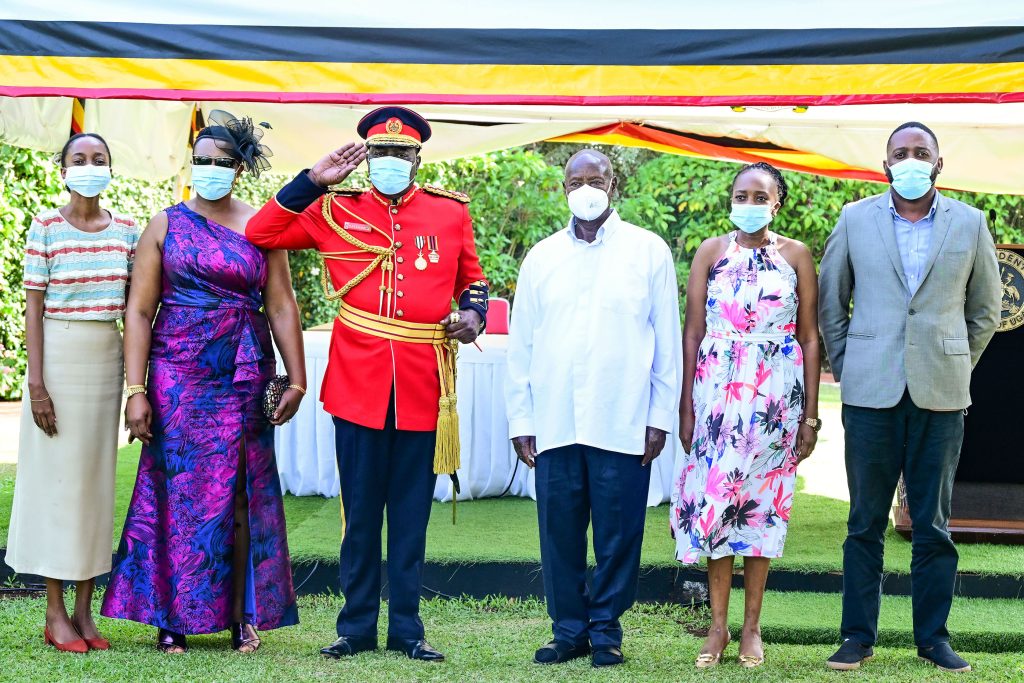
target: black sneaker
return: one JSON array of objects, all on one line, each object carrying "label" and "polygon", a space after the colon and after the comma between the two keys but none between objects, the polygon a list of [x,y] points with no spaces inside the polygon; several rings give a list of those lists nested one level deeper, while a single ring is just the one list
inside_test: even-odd
[{"label": "black sneaker", "polygon": [[944,642],[931,647],[918,647],[918,654],[919,658],[934,665],[941,670],[952,672],[970,672],[972,669],[969,663],[955,653],[952,649],[949,644]]},{"label": "black sneaker", "polygon": [[845,639],[840,647],[826,662],[829,668],[842,671],[849,670],[855,670],[859,668],[862,662],[867,661],[873,658],[873,650],[870,646],[865,646],[851,639]]}]

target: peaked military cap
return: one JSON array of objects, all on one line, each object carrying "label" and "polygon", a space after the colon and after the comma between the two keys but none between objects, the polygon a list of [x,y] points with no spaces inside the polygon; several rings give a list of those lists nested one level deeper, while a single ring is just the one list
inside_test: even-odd
[{"label": "peaked military cap", "polygon": [[429,123],[421,116],[408,108],[397,106],[385,106],[370,112],[361,119],[357,125],[357,133],[366,140],[368,146],[406,146],[419,147],[431,137],[431,129]]}]

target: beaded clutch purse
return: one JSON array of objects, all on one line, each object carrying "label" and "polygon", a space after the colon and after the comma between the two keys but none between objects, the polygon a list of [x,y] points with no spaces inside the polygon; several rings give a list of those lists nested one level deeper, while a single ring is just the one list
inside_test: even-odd
[{"label": "beaded clutch purse", "polygon": [[289,388],[289,377],[286,375],[277,375],[269,380],[263,391],[262,402],[263,413],[268,420],[272,419],[277,408],[284,393]]}]

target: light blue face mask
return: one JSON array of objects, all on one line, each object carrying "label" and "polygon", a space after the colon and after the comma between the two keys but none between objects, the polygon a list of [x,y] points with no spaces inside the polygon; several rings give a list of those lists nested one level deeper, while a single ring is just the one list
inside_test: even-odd
[{"label": "light blue face mask", "polygon": [[111,172],[109,166],[84,165],[66,167],[64,181],[69,190],[73,191],[84,197],[94,197],[107,188],[111,180]]},{"label": "light blue face mask", "polygon": [[770,205],[756,204],[739,204],[733,203],[730,216],[731,221],[742,231],[749,234],[756,233],[770,223],[773,218]]},{"label": "light blue face mask", "polygon": [[927,162],[916,159],[907,159],[889,167],[892,187],[900,196],[908,200],[915,200],[924,196],[932,186],[933,182],[932,178],[933,166]]},{"label": "light blue face mask", "polygon": [[194,189],[199,196],[209,201],[215,201],[224,197],[231,191],[236,175],[235,168],[224,168],[212,165],[192,165],[191,169],[192,175],[192,184]]},{"label": "light blue face mask", "polygon": [[370,181],[377,190],[383,194],[392,196],[400,194],[411,184],[413,163],[407,160],[392,156],[383,156],[368,159]]}]

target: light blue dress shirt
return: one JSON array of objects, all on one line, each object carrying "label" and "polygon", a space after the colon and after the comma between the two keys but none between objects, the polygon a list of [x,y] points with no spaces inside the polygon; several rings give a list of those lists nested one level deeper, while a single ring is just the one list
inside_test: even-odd
[{"label": "light blue dress shirt", "polygon": [[896,211],[893,201],[891,191],[889,195],[889,206],[893,219],[896,240],[911,298],[915,294],[921,284],[930,246],[939,194],[936,190],[931,207],[927,215],[915,223],[904,218]]}]

